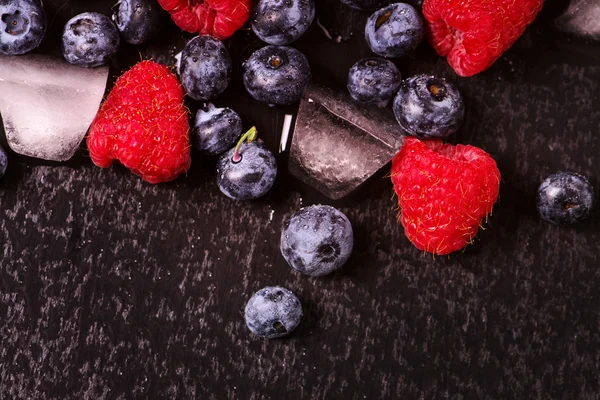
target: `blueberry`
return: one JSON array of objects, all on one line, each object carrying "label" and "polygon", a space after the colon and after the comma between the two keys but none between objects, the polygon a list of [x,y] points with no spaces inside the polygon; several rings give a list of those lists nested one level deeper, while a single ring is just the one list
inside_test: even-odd
[{"label": "blueberry", "polygon": [[303,314],[301,303],[295,294],[288,289],[278,286],[266,287],[256,292],[249,300],[245,308],[245,321],[247,326],[251,332],[258,336],[271,339],[284,336],[292,332],[299,324],[302,318]]},{"label": "blueberry", "polygon": [[546,178],[538,189],[537,196],[537,207],[540,214],[541,218],[556,225],[563,225],[572,224],[584,220],[590,215],[594,200],[594,192],[592,186],[586,178],[578,174],[569,172],[559,172]]},{"label": "blueberry", "polygon": [[117,53],[120,43],[119,33],[113,22],[105,15],[93,12],[88,12],[77,15],[68,21],[64,28],[62,40],[62,50],[64,58],[70,63],[74,65],[91,68],[105,64],[111,57]]},{"label": "blueberry", "polygon": [[274,105],[289,105],[299,100],[311,76],[310,67],[306,58],[303,54],[294,48],[282,46],[267,46],[254,52],[244,64],[243,80],[247,91],[256,100]]},{"label": "blueberry", "polygon": [[444,79],[426,75],[417,75],[403,81],[393,104],[394,113],[399,124],[407,133],[422,139],[439,138],[445,137],[457,131],[462,123],[464,115],[464,104],[461,94],[453,84]]},{"label": "blueberry", "polygon": [[373,10],[384,6],[389,3],[389,0],[340,0],[345,4],[353,8],[360,10]]},{"label": "blueberry", "polygon": [[277,163],[273,154],[262,141],[256,140],[256,130],[254,127],[243,136],[236,147],[222,155],[217,164],[217,183],[220,190],[228,197],[235,200],[252,200],[263,196],[270,190],[274,183],[277,173]]},{"label": "blueberry", "polygon": [[211,155],[216,155],[221,154],[232,147],[242,134],[242,121],[239,115],[234,111],[229,108],[216,108],[213,104],[209,104],[207,108],[198,110],[196,117],[191,139],[192,144],[195,149],[199,150]]},{"label": "blueberry", "polygon": [[112,17],[123,39],[128,43],[136,45],[143,44],[157,35],[160,29],[162,16],[161,9],[155,1],[147,0],[118,0],[116,7]]},{"label": "blueberry", "polygon": [[353,230],[350,222],[345,215],[333,207],[324,205],[314,205],[302,209],[292,216],[285,224],[281,237],[280,248],[283,256],[291,267],[305,274],[313,276],[320,276],[328,274],[342,267],[350,257],[353,247]]},{"label": "blueberry", "polygon": [[397,67],[390,61],[380,58],[366,58],[353,65],[349,72],[347,86],[349,92],[352,98],[357,101],[369,104],[375,104],[381,107],[385,107],[397,92],[401,82],[401,74]]},{"label": "blueberry", "polygon": [[369,46],[373,52],[381,56],[390,58],[397,57],[401,57],[416,49],[424,39],[424,26],[422,18],[418,12],[410,5],[402,3],[394,3],[377,11],[369,17],[365,30],[365,35]]},{"label": "blueberry", "polygon": [[47,23],[45,12],[39,0],[0,0],[0,54],[9,55],[20,55],[28,52],[39,46],[45,34]]},{"label": "blueberry", "polygon": [[314,0],[259,0],[254,7],[252,17],[252,28],[256,35],[263,41],[270,44],[279,45],[286,45],[295,41],[301,37],[311,25],[315,15],[315,7]]},{"label": "blueberry", "polygon": [[8,158],[7,154],[4,149],[0,145],[0,177],[1,179],[4,175],[6,171],[8,164]]},{"label": "blueberry", "polygon": [[231,81],[232,67],[232,62],[229,54],[222,42],[209,35],[202,35],[194,38],[188,42],[181,54],[179,70],[182,86],[189,96],[193,99],[201,101],[208,101],[220,95],[227,87]]}]

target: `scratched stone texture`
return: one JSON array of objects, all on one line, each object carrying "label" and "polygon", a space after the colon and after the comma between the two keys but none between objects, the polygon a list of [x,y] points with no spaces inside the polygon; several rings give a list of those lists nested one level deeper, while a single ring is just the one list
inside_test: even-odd
[{"label": "scratched stone texture", "polygon": [[[565,169],[586,175],[599,188],[600,52],[598,45],[564,37],[552,30],[551,21],[565,8],[565,2],[551,2],[525,36],[487,72],[470,79],[459,79],[426,44],[412,57],[396,61],[403,74],[432,73],[452,78],[465,95],[467,109],[466,124],[451,142],[476,144],[495,156],[503,177],[500,199],[492,217],[474,245],[450,257],[431,258],[412,247],[395,221],[397,211],[385,169],[343,201],[331,202],[286,173],[286,154],[278,156],[281,173],[272,192],[258,202],[236,203],[222,195],[215,186],[214,161],[195,154],[190,173],[175,182],[152,187],[119,166],[102,171],[91,163],[84,148],[67,164],[48,164],[10,154],[10,167],[0,187],[0,399],[250,399],[598,399],[600,395],[600,251],[599,212],[579,227],[553,227],[538,218],[534,201],[538,185],[548,174]],[[355,229],[355,251],[346,267],[331,276],[313,279],[293,273],[279,253],[278,244],[282,224],[297,208],[316,203],[332,204],[348,215]],[[349,66],[370,53],[360,33],[366,15],[340,7],[335,0],[318,1],[318,19],[344,42],[329,41],[316,25],[296,44],[310,59],[315,78],[342,87]],[[284,285],[301,298],[305,316],[297,332],[285,339],[266,341],[252,336],[243,323],[243,306],[253,292],[267,285]],[[256,124],[268,146],[276,150],[284,112],[294,112],[294,106],[276,110],[254,103],[241,89],[239,64],[261,44],[246,30],[227,42],[237,67],[233,84],[216,103],[237,109],[248,126]],[[124,46],[112,69],[112,80],[141,56],[169,63],[186,39],[168,24],[159,40],[140,49]],[[41,52],[57,53],[61,28],[68,18],[87,9],[108,13],[112,2],[45,0],[52,24]]]}]

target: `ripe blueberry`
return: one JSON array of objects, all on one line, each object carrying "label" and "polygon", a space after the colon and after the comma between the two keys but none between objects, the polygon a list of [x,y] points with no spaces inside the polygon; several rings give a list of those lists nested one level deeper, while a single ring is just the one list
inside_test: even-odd
[{"label": "ripe blueberry", "polygon": [[229,108],[216,108],[213,104],[209,104],[206,109],[201,109],[197,112],[191,138],[191,142],[194,148],[211,155],[216,155],[221,154],[232,147],[242,134],[242,121],[240,117],[236,112]]},{"label": "ripe blueberry", "polygon": [[26,53],[39,46],[45,34],[47,23],[45,12],[41,4],[38,0],[6,0],[0,2],[0,54],[11,55],[18,55]]},{"label": "ripe blueberry", "polygon": [[247,91],[254,99],[273,105],[289,105],[299,100],[311,76],[310,67],[306,58],[302,53],[291,47],[270,45],[262,48],[253,53],[244,64],[243,80]]},{"label": "ripe blueberry", "polygon": [[120,43],[119,33],[113,22],[105,15],[93,12],[80,14],[70,19],[64,27],[62,41],[62,50],[64,58],[71,64],[84,67],[96,67],[105,64],[113,55],[117,53]]},{"label": "ripe blueberry", "polygon": [[263,196],[270,190],[274,183],[277,173],[277,163],[273,154],[262,141],[256,140],[257,132],[254,127],[242,136],[236,147],[222,155],[217,164],[217,183],[220,190],[228,197],[235,200],[252,200]]},{"label": "ripe blueberry", "polygon": [[303,315],[301,303],[295,294],[288,289],[278,286],[266,287],[256,292],[249,300],[245,308],[245,321],[247,326],[255,335],[269,339],[281,337],[290,334],[299,324]]},{"label": "ripe blueberry", "polygon": [[568,172],[559,172],[546,178],[540,186],[537,193],[537,207],[540,214],[541,218],[556,225],[563,225],[572,224],[584,220],[589,216],[593,206],[594,200],[594,192],[592,186],[586,178],[579,174]]},{"label": "ripe blueberry", "polygon": [[417,48],[424,38],[424,26],[422,17],[412,6],[402,3],[394,3],[377,11],[369,17],[365,29],[365,36],[369,46],[373,52],[381,56],[391,58],[403,56]]},{"label": "ripe blueberry", "polygon": [[119,0],[116,5],[112,18],[121,34],[122,38],[128,43],[136,45],[144,44],[158,34],[161,26],[161,19],[162,15],[160,6],[154,0]]},{"label": "ripe blueberry", "polygon": [[373,57],[361,60],[352,66],[348,74],[347,87],[352,98],[357,101],[369,104],[375,104],[381,107],[385,107],[397,92],[401,82],[401,74],[397,67],[390,61],[380,58]]},{"label": "ripe blueberry", "polygon": [[324,205],[314,205],[300,210],[286,222],[281,236],[280,247],[283,256],[290,266],[302,273],[313,276],[320,276],[328,274],[342,267],[349,258],[352,252],[354,238],[351,223],[345,215],[333,207]]},{"label": "ripe blueberry", "polygon": [[393,104],[394,113],[399,124],[408,134],[422,139],[439,138],[445,137],[457,131],[462,123],[464,115],[464,104],[461,94],[453,84],[444,79],[426,75],[417,75],[403,81]]},{"label": "ripe blueberry", "polygon": [[286,45],[295,41],[301,37],[311,25],[315,15],[315,7],[314,0],[259,0],[254,7],[252,17],[252,28],[256,35],[263,41],[270,44],[279,45]]},{"label": "ripe blueberry", "polygon": [[209,35],[202,35],[194,38],[188,42],[181,54],[179,70],[182,85],[187,94],[193,99],[201,101],[207,101],[213,99],[222,93],[230,83],[232,70],[232,62],[229,54],[222,42]]}]

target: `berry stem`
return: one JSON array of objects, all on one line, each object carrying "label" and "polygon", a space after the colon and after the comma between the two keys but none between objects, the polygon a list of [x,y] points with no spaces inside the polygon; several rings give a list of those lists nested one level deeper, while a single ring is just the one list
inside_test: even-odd
[{"label": "berry stem", "polygon": [[255,126],[254,126],[244,134],[240,139],[237,144],[232,158],[232,162],[237,163],[241,161],[242,157],[239,152],[241,146],[246,140],[248,144],[249,143],[253,142],[257,137],[257,130]]}]

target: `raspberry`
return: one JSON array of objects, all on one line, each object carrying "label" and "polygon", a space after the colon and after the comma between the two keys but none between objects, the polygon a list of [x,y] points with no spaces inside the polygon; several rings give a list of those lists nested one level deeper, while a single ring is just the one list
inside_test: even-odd
[{"label": "raspberry", "polygon": [[430,43],[441,56],[447,56],[448,61],[457,74],[463,76],[471,76],[483,71],[488,68],[507,50],[511,47],[524,32],[527,26],[531,24],[542,8],[544,0],[425,0],[423,4],[423,14],[426,20],[426,32]]},{"label": "raspberry", "polygon": [[188,113],[183,103],[184,93],[175,75],[166,67],[151,61],[142,61],[121,76],[106,99],[91,126],[87,142],[92,161],[99,167],[108,168],[115,159],[148,182],[157,183],[173,180],[188,169],[191,163],[190,153]]},{"label": "raspberry", "polygon": [[444,255],[461,249],[471,242],[475,236],[484,217],[491,213],[499,193],[500,174],[495,162],[490,155],[478,148],[466,145],[451,146],[438,140],[428,141],[421,141],[415,138],[407,138],[402,149],[392,162],[392,180],[401,210],[401,222],[408,238],[417,248],[435,254]]},{"label": "raspberry", "polygon": [[188,32],[211,35],[218,39],[223,40],[231,36],[246,23],[249,17],[252,6],[252,0],[157,0],[161,7],[170,13],[173,20],[181,29]]}]

